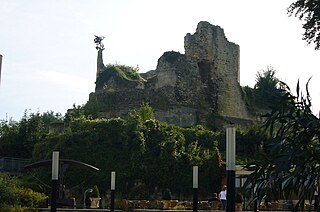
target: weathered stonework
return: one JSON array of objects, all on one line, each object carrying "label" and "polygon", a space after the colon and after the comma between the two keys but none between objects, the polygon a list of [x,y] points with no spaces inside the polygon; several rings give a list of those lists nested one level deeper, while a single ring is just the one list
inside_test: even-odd
[{"label": "weathered stonework", "polygon": [[240,50],[239,46],[227,40],[224,34],[223,29],[218,26],[213,26],[207,22],[200,22],[194,35],[187,34],[185,38],[185,53],[187,57],[189,57],[198,62],[200,72],[203,71],[207,73],[210,72],[212,81],[217,85],[217,104],[216,113],[222,116],[242,118],[250,118],[241,96],[242,96],[240,85],[240,72],[239,68],[240,58]]},{"label": "weathered stonework", "polygon": [[[239,83],[240,79],[239,63],[240,53],[239,46],[227,40],[221,27],[212,25],[207,22],[200,22],[195,33],[192,35],[188,33],[185,37],[185,54],[181,54],[177,52],[166,52],[159,58],[156,70],[141,74],[141,79],[129,80],[118,73],[112,74],[108,72],[102,61],[102,49],[98,52],[96,89],[94,93],[90,94],[90,101],[97,101],[103,105],[99,116],[106,117],[125,117],[129,110],[139,107],[142,102],[148,102],[154,110],[156,116],[159,120],[183,126],[190,126],[201,123],[205,124],[209,114],[214,114],[220,124],[225,124],[229,122],[242,124],[252,122],[252,117],[248,112],[242,97],[241,87]],[[101,75],[109,75],[101,81]]]}]

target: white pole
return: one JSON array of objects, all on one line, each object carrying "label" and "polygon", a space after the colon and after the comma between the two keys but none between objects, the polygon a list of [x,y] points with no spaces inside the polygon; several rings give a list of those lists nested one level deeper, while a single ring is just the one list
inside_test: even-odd
[{"label": "white pole", "polygon": [[226,168],[228,170],[235,170],[235,157],[236,153],[235,149],[235,129],[234,127],[230,127],[226,129],[226,138],[227,142],[226,143],[226,151],[227,149],[226,156],[226,163],[227,161]]},{"label": "white pole", "polygon": [[198,210],[198,191],[197,193],[198,187],[198,166],[193,166],[193,212],[197,212]]},{"label": "white pole", "polygon": [[59,152],[55,151],[54,153],[53,151],[52,158],[52,180],[58,180],[59,166]]},{"label": "white pole", "polygon": [[236,131],[234,127],[230,127],[226,128],[226,160],[227,180],[227,186],[228,190],[227,195],[227,212],[234,212],[235,210],[235,166],[236,148],[236,144],[235,137]]},{"label": "white pole", "polygon": [[115,190],[115,181],[116,175],[115,171],[112,171],[111,174],[111,190]]},{"label": "white pole", "polygon": [[198,166],[193,166],[193,188],[198,188]]},{"label": "white pole", "polygon": [[51,212],[56,212],[57,210],[57,201],[58,197],[57,193],[58,189],[58,184],[59,174],[58,176],[59,170],[59,152],[55,151],[54,151],[52,155],[52,188],[51,205]]},{"label": "white pole", "polygon": [[114,208],[115,196],[115,176],[116,178],[115,174],[116,175],[115,171],[112,171],[111,174],[111,193],[110,208],[110,212],[114,212]]}]

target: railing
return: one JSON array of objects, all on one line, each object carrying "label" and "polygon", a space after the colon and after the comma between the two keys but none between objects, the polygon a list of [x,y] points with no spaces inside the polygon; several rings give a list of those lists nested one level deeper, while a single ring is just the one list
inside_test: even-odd
[{"label": "railing", "polygon": [[25,170],[24,171],[24,166],[30,163],[31,161],[31,159],[15,158],[4,157],[0,157],[0,172],[4,172],[8,173],[13,176],[19,176],[23,174]]}]

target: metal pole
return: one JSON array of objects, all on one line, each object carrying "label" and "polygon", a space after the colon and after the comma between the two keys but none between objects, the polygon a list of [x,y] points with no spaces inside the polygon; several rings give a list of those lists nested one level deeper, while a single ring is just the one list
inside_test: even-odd
[{"label": "metal pole", "polygon": [[114,208],[115,192],[115,173],[116,175],[115,171],[112,171],[111,174],[111,199],[110,208],[110,212],[114,212]]},{"label": "metal pole", "polygon": [[87,207],[86,203],[86,199],[88,191],[90,193],[94,190],[92,189],[87,189],[84,193],[83,206],[83,208],[87,208],[86,205]]},{"label": "metal pole", "polygon": [[236,155],[235,148],[236,144],[235,143],[235,128],[233,127],[228,127],[226,130],[226,142],[227,140],[226,146],[226,150],[227,162],[226,160],[227,166],[226,165],[227,173],[227,211],[230,212],[234,212],[235,210],[235,153]]},{"label": "metal pole", "polygon": [[59,170],[59,152],[53,152],[52,157],[52,187],[51,204],[51,212],[56,212],[57,208],[57,200],[58,184],[59,174],[58,176]]},{"label": "metal pole", "polygon": [[198,190],[197,192],[198,188],[198,166],[193,166],[193,212],[197,212],[198,210]]}]

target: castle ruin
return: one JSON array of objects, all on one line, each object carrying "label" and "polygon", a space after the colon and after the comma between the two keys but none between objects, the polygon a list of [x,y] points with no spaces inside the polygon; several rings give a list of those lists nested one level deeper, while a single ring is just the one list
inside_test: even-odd
[{"label": "castle ruin", "polygon": [[89,101],[94,101],[99,103],[99,116],[108,118],[115,117],[126,117],[129,111],[139,107],[143,102],[148,103],[153,109],[158,120],[174,124],[185,127],[192,126],[196,124],[206,124],[208,117],[213,117],[218,124],[223,125],[233,123],[241,125],[251,123],[253,118],[248,111],[242,97],[242,93],[240,85],[240,72],[239,67],[240,53],[240,49],[238,45],[228,41],[222,28],[212,25],[207,22],[200,22],[194,34],[187,34],[184,39],[185,54],[181,54],[177,52],[165,52],[159,59],[156,69],[148,72],[139,74],[135,73],[134,77],[129,77],[120,69],[106,67],[103,63],[102,54],[103,49],[98,49],[97,68],[97,76],[95,92],[90,94]]}]

